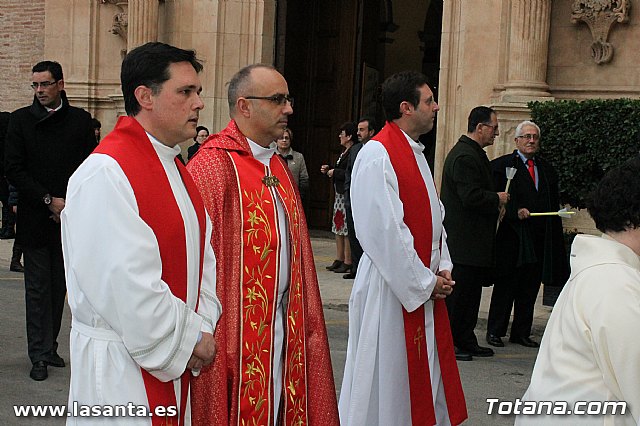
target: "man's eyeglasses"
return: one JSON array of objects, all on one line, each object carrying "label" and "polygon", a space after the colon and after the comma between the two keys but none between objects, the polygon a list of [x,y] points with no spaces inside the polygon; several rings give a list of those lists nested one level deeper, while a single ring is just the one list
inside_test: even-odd
[{"label": "man's eyeglasses", "polygon": [[39,87],[41,87],[45,89],[57,83],[57,81],[46,81],[42,82],[34,82],[29,86],[33,89],[37,89]]},{"label": "man's eyeglasses", "polygon": [[277,94],[270,96],[244,96],[245,99],[250,99],[267,100],[273,103],[280,105],[285,105],[285,102],[289,102],[292,108],[294,104],[294,99],[292,96],[283,94]]},{"label": "man's eyeglasses", "polygon": [[540,136],[537,134],[526,134],[522,135],[516,137],[518,138],[523,138],[529,140],[539,140]]},{"label": "man's eyeglasses", "polygon": [[492,128],[494,132],[498,130],[499,126],[497,123],[495,126],[490,124],[484,123],[480,123],[481,125]]}]

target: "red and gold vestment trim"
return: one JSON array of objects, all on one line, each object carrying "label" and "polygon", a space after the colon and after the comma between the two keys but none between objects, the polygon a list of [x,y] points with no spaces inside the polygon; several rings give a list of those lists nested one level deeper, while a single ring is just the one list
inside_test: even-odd
[{"label": "red and gold vestment trim", "polygon": [[273,424],[274,415],[273,384],[272,371],[276,310],[280,269],[280,237],[278,227],[278,212],[276,206],[276,196],[282,202],[288,224],[290,251],[290,284],[286,318],[282,412],[285,425],[307,425],[307,401],[306,362],[304,338],[304,318],[300,247],[300,221],[295,190],[282,162],[274,156],[268,168],[255,159],[251,161],[242,160],[238,152],[229,152],[237,175],[242,222],[242,243],[240,285],[240,326],[241,342],[240,366],[241,378],[238,391],[238,417],[240,424]]}]

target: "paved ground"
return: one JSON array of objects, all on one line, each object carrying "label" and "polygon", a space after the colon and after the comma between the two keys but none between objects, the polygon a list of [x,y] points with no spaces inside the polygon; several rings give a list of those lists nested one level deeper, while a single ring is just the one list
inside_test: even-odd
[{"label": "paved ground", "polygon": [[[9,272],[8,265],[11,254],[12,240],[0,240],[0,332],[0,421],[1,425],[64,425],[64,419],[19,419],[15,417],[13,407],[17,404],[66,404],[70,369],[49,368],[49,378],[43,382],[35,382],[29,378],[30,363],[26,354],[26,338],[24,312],[24,295],[22,274]],[[486,398],[499,398],[505,400],[513,400],[522,396],[528,384],[537,350],[507,344],[506,348],[498,349],[495,357],[459,363],[464,388],[470,416],[467,425],[513,425],[513,418],[486,415]],[[329,335],[336,387],[339,392],[343,372],[348,334],[348,302],[352,281],[342,279],[341,275],[326,271],[324,267],[333,261],[335,249],[334,241],[316,236],[312,240],[324,306],[325,318]],[[539,340],[550,312],[549,308],[542,306],[539,299],[536,309],[536,317],[534,327],[534,337]],[[66,309],[61,333],[59,353],[65,360],[69,359],[68,335],[70,328],[70,314]],[[477,334],[484,337],[490,289],[485,289]]]}]

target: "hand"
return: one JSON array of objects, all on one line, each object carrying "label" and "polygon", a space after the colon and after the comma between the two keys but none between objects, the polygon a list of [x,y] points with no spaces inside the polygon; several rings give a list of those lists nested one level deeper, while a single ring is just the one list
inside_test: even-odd
[{"label": "hand", "polygon": [[329,178],[333,178],[332,177],[334,173],[334,169],[330,169],[327,173],[327,175]]},{"label": "hand", "polygon": [[321,173],[326,174],[329,170],[329,166],[327,165],[322,165],[320,169]]},{"label": "hand", "polygon": [[48,206],[49,210],[53,213],[53,215],[57,216],[58,218],[57,222],[59,223],[59,218],[60,214],[64,208],[65,206],[65,200],[64,198],[52,197],[51,202]]},{"label": "hand", "polygon": [[521,221],[530,217],[530,213],[527,208],[522,208],[518,210],[518,217]]},{"label": "hand", "polygon": [[510,194],[506,192],[498,192],[497,194],[499,197],[499,205],[502,206],[506,205],[510,198]]},{"label": "hand", "polygon": [[202,362],[202,366],[208,365],[214,360],[217,350],[216,343],[212,334],[210,333],[202,333],[202,339],[195,345],[192,356],[199,358]]},{"label": "hand", "polygon": [[452,281],[452,276],[451,271],[447,270],[442,270],[438,271],[437,275],[442,277],[446,279],[447,280]]},{"label": "hand", "polygon": [[503,219],[506,213],[506,208],[503,206],[501,206],[499,210],[499,215],[498,220],[500,223]]},{"label": "hand", "polygon": [[203,364],[203,360],[199,358],[194,355],[192,355],[189,360],[187,364],[187,368],[193,370],[199,370],[202,368]]},{"label": "hand", "polygon": [[15,215],[17,212],[17,206],[12,206],[12,210]]},{"label": "hand", "polygon": [[[452,293],[455,282],[451,279],[451,275],[449,271],[440,271],[436,278],[436,284],[432,293],[431,298],[434,299],[443,299]],[[445,277],[448,276],[449,278]]]}]

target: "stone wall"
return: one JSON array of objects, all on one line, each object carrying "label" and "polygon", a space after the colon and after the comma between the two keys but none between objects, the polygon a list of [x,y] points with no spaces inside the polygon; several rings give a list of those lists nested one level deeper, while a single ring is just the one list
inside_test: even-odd
[{"label": "stone wall", "polygon": [[549,53],[547,82],[553,95],[556,99],[618,98],[625,97],[637,98],[640,92],[640,3],[634,2],[628,10],[628,22],[623,23],[614,22],[610,28],[607,39],[613,48],[613,55],[610,62],[597,64],[591,55],[591,45],[594,40],[592,32],[586,23],[579,21],[575,24],[571,21],[573,1],[554,1],[551,17],[551,32],[549,40]]},{"label": "stone wall", "polygon": [[31,75],[31,67],[39,61],[44,59],[44,50],[45,38],[44,34],[45,20],[45,0],[0,0],[0,75],[3,81],[2,97],[0,95],[0,111],[12,111],[31,102],[33,93],[29,86]]}]

